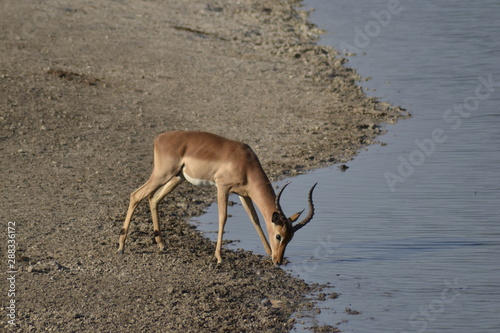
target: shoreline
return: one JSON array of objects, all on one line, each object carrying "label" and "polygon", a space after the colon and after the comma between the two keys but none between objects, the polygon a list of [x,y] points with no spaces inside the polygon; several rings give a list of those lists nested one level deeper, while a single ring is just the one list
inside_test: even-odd
[{"label": "shoreline", "polygon": [[[155,136],[167,130],[184,129],[208,131],[250,144],[272,181],[351,159],[364,146],[374,143],[386,124],[407,116],[403,110],[367,97],[356,83],[360,78],[355,71],[342,65],[346,62],[334,49],[315,44],[321,31],[308,21],[307,13],[296,9],[300,1],[245,0],[236,4],[220,1],[209,4],[198,1],[175,3],[125,1],[91,5],[85,1],[73,1],[70,8],[56,1],[38,6],[29,2],[4,3],[0,16],[0,144],[3,191],[1,201],[2,221],[16,221],[17,260],[18,264],[16,326],[12,328],[3,315],[0,324],[17,332],[58,331],[193,331],[289,331],[293,325],[291,314],[299,308],[313,305],[304,295],[318,288],[273,267],[268,258],[243,251],[223,250],[223,265],[215,267],[214,245],[187,222],[216,199],[215,189],[182,185],[160,204],[159,211],[167,253],[157,256],[147,202],[140,203],[133,218],[124,256],[116,256],[116,245],[128,203],[128,195],[148,179],[152,161],[152,143]],[[1,308],[7,304],[7,284],[2,284]],[[0,241],[7,241],[7,233],[0,234]]]}]

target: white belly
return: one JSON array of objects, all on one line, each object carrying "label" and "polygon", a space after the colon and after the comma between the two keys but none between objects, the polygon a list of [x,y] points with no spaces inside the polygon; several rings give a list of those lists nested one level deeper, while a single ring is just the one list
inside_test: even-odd
[{"label": "white belly", "polygon": [[183,175],[186,180],[190,183],[197,186],[202,185],[216,185],[213,181],[204,179],[199,179],[190,177],[183,169]]}]

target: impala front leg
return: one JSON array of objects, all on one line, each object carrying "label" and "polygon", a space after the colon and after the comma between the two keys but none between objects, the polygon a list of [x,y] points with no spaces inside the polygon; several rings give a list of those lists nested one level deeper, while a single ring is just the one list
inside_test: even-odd
[{"label": "impala front leg", "polygon": [[261,227],[259,219],[251,199],[248,197],[244,196],[240,196],[240,199],[242,203],[245,210],[249,216],[261,240],[265,250],[268,255],[272,255],[272,252],[267,239]]},{"label": "impala front leg", "polygon": [[219,226],[218,235],[215,253],[215,256],[219,265],[222,261],[221,253],[222,243],[224,228],[227,218],[227,207],[229,191],[228,188],[218,187],[218,204]]}]

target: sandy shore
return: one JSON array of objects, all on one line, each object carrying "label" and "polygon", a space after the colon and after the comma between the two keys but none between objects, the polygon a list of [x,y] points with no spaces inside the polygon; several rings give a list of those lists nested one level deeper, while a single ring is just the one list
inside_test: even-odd
[{"label": "sandy shore", "polygon": [[[206,130],[251,144],[272,180],[348,160],[363,146],[374,142],[383,122],[395,122],[403,112],[366,97],[356,83],[359,77],[334,50],[314,44],[320,31],[307,21],[307,14],[295,9],[296,1],[180,1],[111,1],[94,3],[79,0],[70,2],[4,1],[0,7],[0,129],[1,183],[0,220],[4,230],[0,234],[1,244],[8,243],[7,222],[15,222],[16,258],[15,297],[8,296],[9,283],[1,283],[1,325],[18,332],[178,332],[286,332],[292,327],[291,313],[308,302],[303,297],[312,287],[272,266],[268,258],[245,252],[224,251],[224,265],[215,267],[214,246],[187,223],[189,217],[200,213],[215,197],[214,189],[183,185],[160,206],[167,254],[156,255],[147,203],[140,205],[134,218],[125,256],[114,254],[130,193],[148,178],[152,161],[152,141],[158,133],[175,129]],[[15,328],[6,321],[10,299],[16,299]],[[8,272],[5,245],[1,269]]]}]

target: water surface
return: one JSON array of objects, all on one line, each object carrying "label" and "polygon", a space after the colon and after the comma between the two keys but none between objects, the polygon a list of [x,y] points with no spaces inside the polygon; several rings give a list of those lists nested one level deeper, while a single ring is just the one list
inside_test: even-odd
[{"label": "water surface", "polygon": [[[340,172],[336,166],[294,178],[282,197],[284,211],[290,214],[306,207],[307,192],[312,183],[319,182],[315,195],[316,214],[314,220],[297,234],[287,249],[287,256],[291,262],[286,268],[310,282],[331,283],[334,287],[324,291],[341,293],[339,298],[321,302],[322,312],[298,326],[297,331],[307,331],[312,324],[338,325],[343,332],[500,332],[500,326],[500,175],[500,79],[500,1],[400,1],[399,6],[387,7],[398,2],[375,0],[307,0],[304,4],[317,9],[310,18],[328,32],[320,42],[339,49],[351,47],[350,66],[358,69],[361,75],[374,78],[363,84],[369,94],[409,109],[414,118],[387,127],[388,133],[380,138],[387,146],[373,145],[350,162],[347,172]],[[239,247],[265,254],[259,239],[240,204],[230,207],[225,239],[241,240],[229,247]],[[202,229],[208,231],[217,229],[216,205],[202,219]],[[347,314],[345,308],[362,312],[357,315]]]}]

